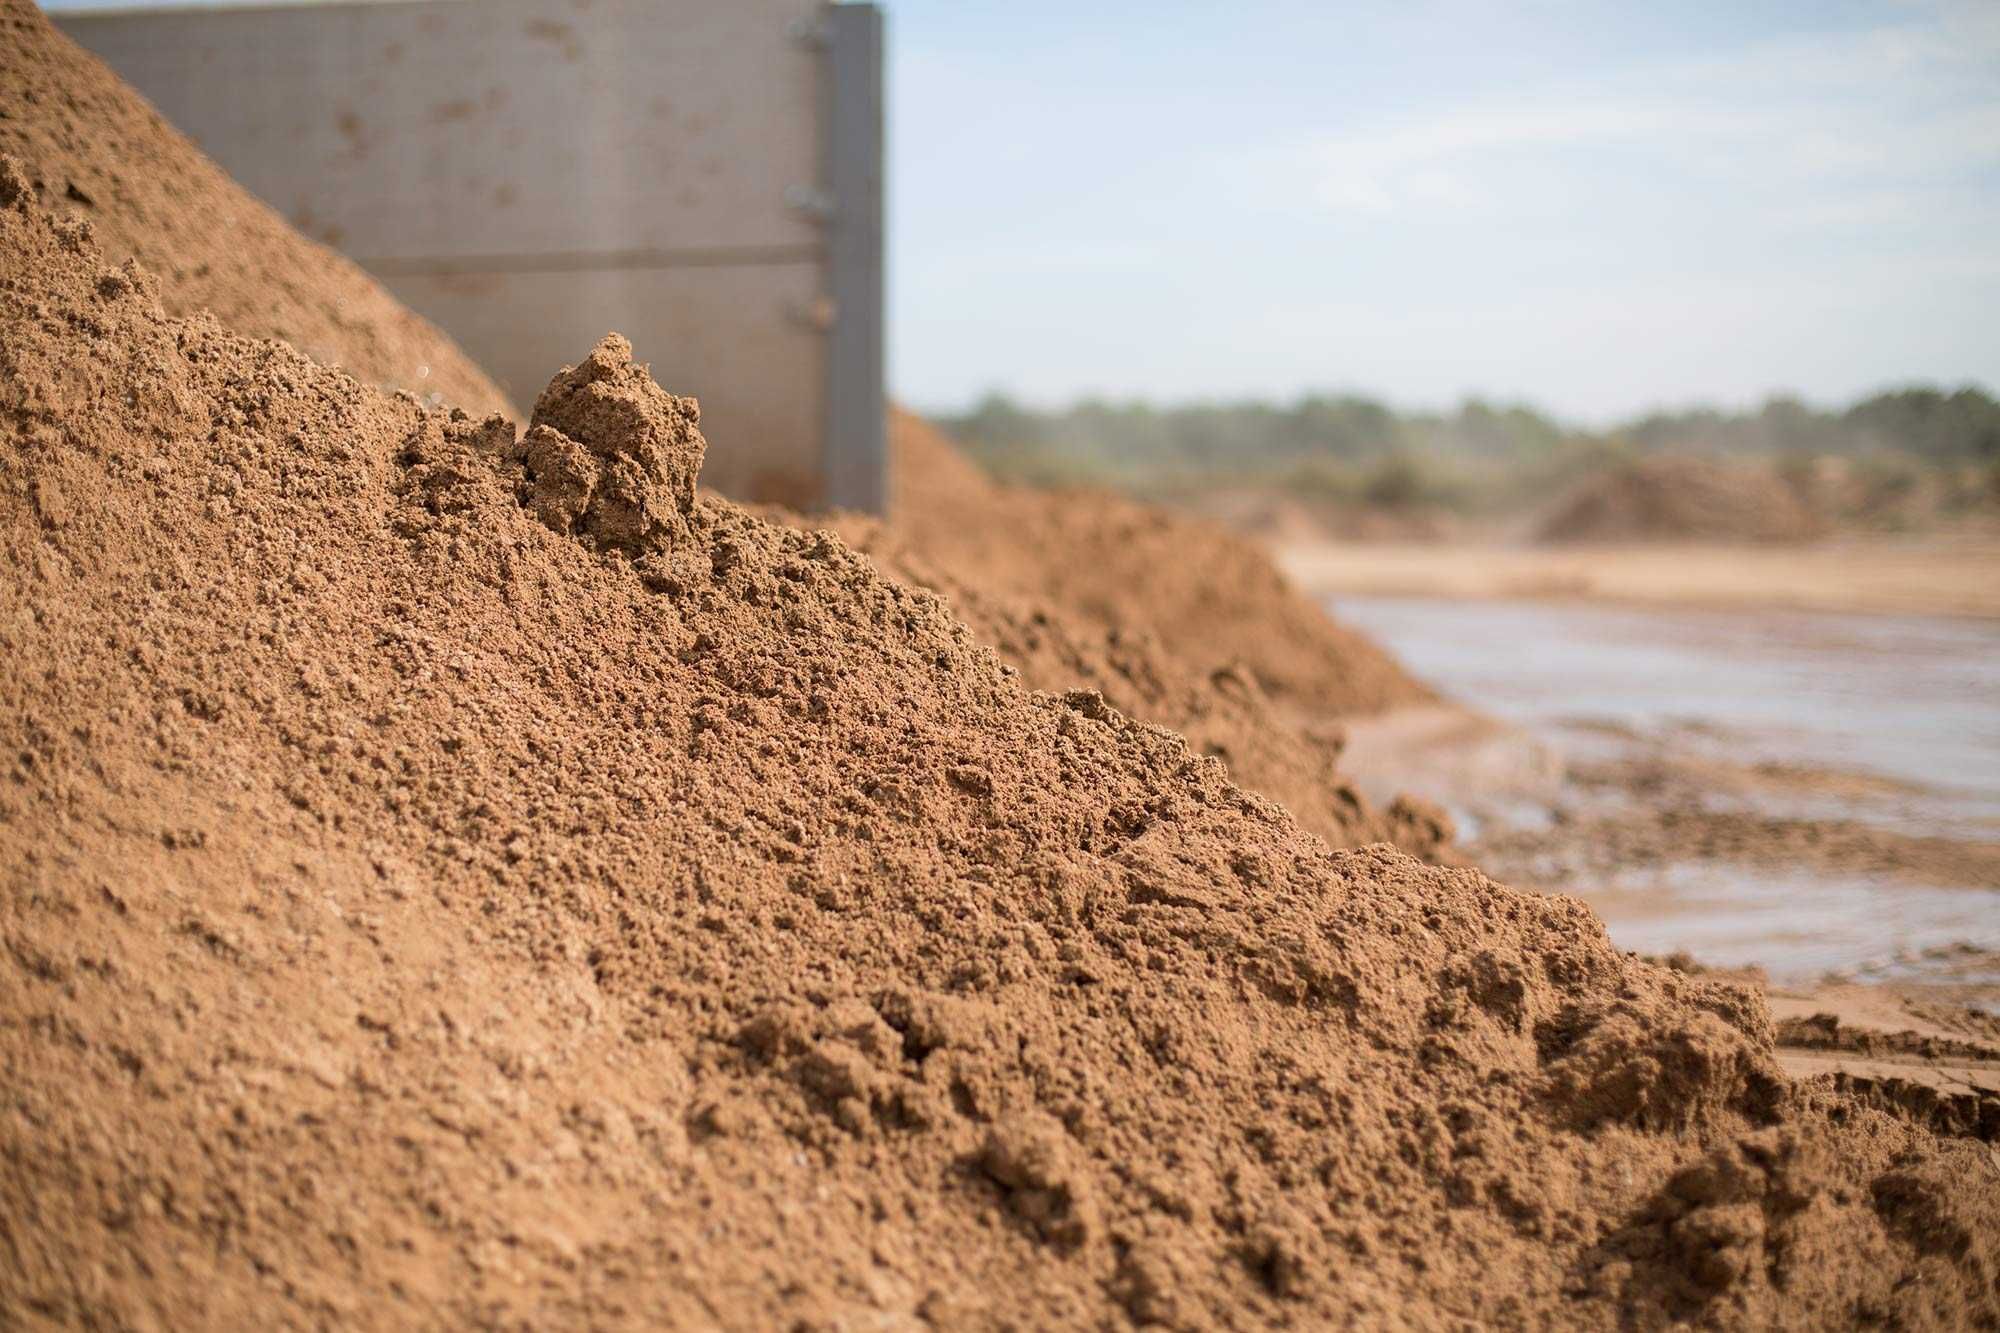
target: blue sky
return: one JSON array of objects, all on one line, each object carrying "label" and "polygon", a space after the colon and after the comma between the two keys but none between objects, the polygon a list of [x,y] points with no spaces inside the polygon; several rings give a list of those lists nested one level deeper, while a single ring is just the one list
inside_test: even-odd
[{"label": "blue sky", "polygon": [[896,395],[922,408],[953,408],[994,387],[1042,404],[1086,394],[1183,399],[1354,389],[1409,407],[1444,407],[1469,394],[1528,401],[1585,423],[1694,401],[1740,406],[1781,390],[1830,404],[1908,380],[2000,386],[2000,1],[1972,0],[1789,3],[1419,0],[1370,5],[1241,0],[1230,3],[884,0],[890,23],[891,379]]},{"label": "blue sky", "polygon": [[1832,402],[1908,379],[2000,385],[2000,3],[1657,4],[1432,0],[1369,7],[1286,3],[972,6],[940,0],[891,0],[892,377],[899,394],[922,407],[953,406],[992,386],[1045,403],[1085,393],[1177,399],[1354,388],[1409,406],[1444,406],[1469,393],[1528,400],[1578,420],[1598,421],[1661,404],[1750,402],[1781,389]]}]

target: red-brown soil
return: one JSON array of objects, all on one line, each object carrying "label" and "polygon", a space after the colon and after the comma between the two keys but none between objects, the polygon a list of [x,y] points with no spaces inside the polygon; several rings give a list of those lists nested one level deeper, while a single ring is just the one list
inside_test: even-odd
[{"label": "red-brown soil", "polygon": [[498,388],[446,335],[400,304],[355,264],[298,233],[284,219],[237,184],[105,65],[51,26],[32,0],[0,0],[0,153],[19,158],[42,203],[92,219],[98,244],[113,262],[134,256],[156,276],[165,307],[184,316],[208,308],[231,331],[287,341],[324,365],[342,367],[366,383],[407,390],[478,414],[513,411]]},{"label": "red-brown soil", "polygon": [[[1111,1325],[1959,1326],[2000,1321],[2000,1181],[1987,1146],[1784,1077],[1756,994],[1619,955],[1586,909],[1380,850],[1334,852],[1169,732],[1129,721],[1094,693],[1032,694],[931,595],[888,580],[834,536],[775,526],[693,490],[703,446],[692,402],[660,391],[615,337],[549,385],[528,434],[373,391],[290,350],[166,314],[140,268],[105,266],[84,227],[49,217],[15,167],[0,178],[0,641],[15,668],[0,683],[0,1321],[122,1325],[1016,1326]],[[1311,694],[1304,651],[1251,668],[1273,698]]]},{"label": "red-brown soil", "polygon": [[1293,588],[1262,549],[1214,523],[1175,514],[1109,493],[997,485],[921,419],[900,411],[892,416],[892,518],[903,540],[961,582],[1055,607],[1075,622],[1110,631],[1151,636],[1180,660],[1206,670],[1236,664],[1276,703],[1320,717],[1367,714],[1432,697],[1392,657],[1364,636],[1330,620],[1319,606]]},{"label": "red-brown soil", "polygon": [[[1371,642],[1333,623],[1291,591],[1259,552],[1219,530],[1108,496],[999,487],[923,420],[899,410],[891,419],[897,505],[888,524],[849,514],[831,519],[840,534],[894,579],[933,591],[1032,688],[1054,693],[1088,687],[1129,716],[1179,732],[1195,749],[1224,761],[1235,781],[1283,804],[1306,826],[1339,847],[1390,841],[1419,856],[1449,859],[1451,831],[1441,810],[1408,796],[1378,810],[1337,771],[1345,732],[1323,705],[1336,701],[1347,714],[1427,693]],[[1171,547],[1181,553],[1179,575],[1153,579],[1143,567]],[[1186,619],[1233,600],[1230,614],[1212,617],[1214,636],[1190,634]],[[1129,580],[1124,599],[1110,594],[1120,575]]]}]

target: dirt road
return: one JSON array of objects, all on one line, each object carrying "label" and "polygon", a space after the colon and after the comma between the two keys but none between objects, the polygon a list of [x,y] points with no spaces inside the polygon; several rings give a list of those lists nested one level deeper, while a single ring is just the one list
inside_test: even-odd
[{"label": "dirt road", "polygon": [[1577,547],[1292,541],[1277,545],[1280,564],[1301,587],[1323,595],[1369,594],[1434,597],[1502,597],[1746,608],[1757,607],[1948,616],[2000,617],[2000,538],[1982,537],[1858,538],[1801,546],[1655,546]]}]

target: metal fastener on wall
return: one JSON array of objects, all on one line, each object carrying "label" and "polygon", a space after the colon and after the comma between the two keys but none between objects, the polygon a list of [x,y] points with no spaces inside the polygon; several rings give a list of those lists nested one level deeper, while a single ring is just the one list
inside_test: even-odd
[{"label": "metal fastener on wall", "polygon": [[837,199],[831,191],[815,186],[794,184],[786,188],[785,201],[788,209],[822,223],[829,221],[837,212]]},{"label": "metal fastener on wall", "polygon": [[823,458],[827,499],[831,506],[883,513],[888,505],[887,415],[885,398],[883,189],[883,12],[874,4],[842,4],[822,9],[828,31],[824,156],[829,198],[840,202],[826,217],[828,296],[834,318],[828,339],[826,365],[826,433]]},{"label": "metal fastener on wall", "polygon": [[788,36],[797,44],[814,49],[824,49],[829,43],[829,26],[825,19],[817,15],[796,17],[788,25]]}]

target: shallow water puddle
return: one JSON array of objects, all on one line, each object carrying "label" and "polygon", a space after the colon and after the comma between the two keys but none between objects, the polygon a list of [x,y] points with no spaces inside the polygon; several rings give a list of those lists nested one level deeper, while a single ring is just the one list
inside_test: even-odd
[{"label": "shallow water puddle", "polygon": [[[1335,613],[1377,638],[1452,698],[1507,725],[1482,732],[1434,725],[1418,748],[1394,719],[1357,726],[1349,766],[1368,787],[1401,786],[1445,801],[1468,835],[1641,806],[1669,791],[1704,808],[1795,820],[1841,820],[1918,837],[2000,842],[2000,626],[1972,620],[1809,613],[1642,609],[1585,604],[1341,596]],[[1592,901],[1621,945],[1653,954],[1682,948],[1715,965],[1762,963],[1778,976],[1922,965],[1924,955],[1952,942],[2000,948],[2000,883],[1914,883],[1908,877],[1697,859],[1598,869],[1561,886]]]}]

